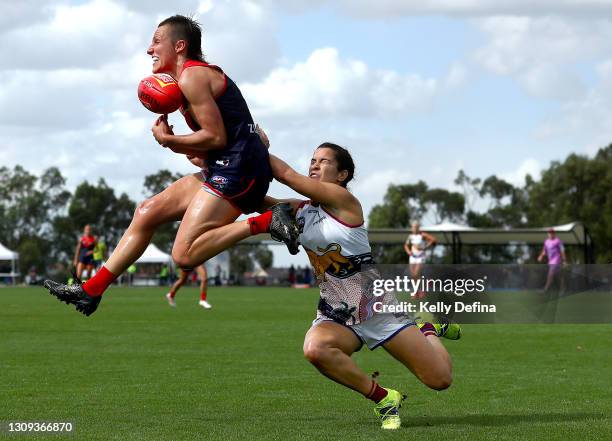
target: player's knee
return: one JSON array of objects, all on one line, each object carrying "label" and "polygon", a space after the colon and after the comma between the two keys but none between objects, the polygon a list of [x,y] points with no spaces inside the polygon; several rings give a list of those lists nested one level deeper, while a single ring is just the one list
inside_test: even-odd
[{"label": "player's knee", "polygon": [[159,214],[158,205],[154,198],[149,198],[140,203],[135,210],[132,222],[144,227],[152,227],[157,225],[160,218]]},{"label": "player's knee", "polygon": [[452,374],[448,371],[442,371],[432,374],[428,375],[422,379],[424,384],[430,388],[439,391],[444,390],[450,387],[452,383]]},{"label": "player's knee", "polygon": [[172,257],[176,265],[180,268],[186,271],[191,271],[195,265],[189,255],[183,252],[173,249],[172,253]]},{"label": "player's knee", "polygon": [[329,355],[330,348],[325,346],[312,343],[304,346],[304,355],[307,360],[312,364],[316,366],[321,364],[325,362]]}]

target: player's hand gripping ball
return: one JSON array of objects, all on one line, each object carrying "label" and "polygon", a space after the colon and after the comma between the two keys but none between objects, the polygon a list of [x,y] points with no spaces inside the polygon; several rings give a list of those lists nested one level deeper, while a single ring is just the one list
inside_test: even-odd
[{"label": "player's hand gripping ball", "polygon": [[160,114],[168,114],[178,110],[182,102],[183,98],[182,94],[177,82],[170,75],[161,73],[148,76],[139,82],[138,91],[138,97],[140,101],[146,108],[152,112]]}]

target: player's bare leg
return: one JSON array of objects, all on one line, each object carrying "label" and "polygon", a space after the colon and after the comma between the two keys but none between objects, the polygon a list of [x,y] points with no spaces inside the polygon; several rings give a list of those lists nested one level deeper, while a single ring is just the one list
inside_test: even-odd
[{"label": "player's bare leg", "polygon": [[180,274],[179,278],[175,281],[170,290],[165,296],[168,302],[171,307],[176,307],[176,303],[174,298],[179,289],[184,285],[190,273],[190,271],[180,270]]},{"label": "player's bare leg", "polygon": [[280,204],[274,207],[269,211],[244,221],[234,222],[240,214],[239,210],[226,200],[203,190],[193,198],[183,218],[173,247],[172,256],[177,265],[182,268],[193,268],[218,254],[241,240],[253,235],[265,232],[271,232],[273,237],[294,228],[297,234],[297,226],[293,218],[289,219],[291,208],[289,204]]},{"label": "player's bare leg", "polygon": [[[172,252],[172,256],[175,262],[180,268],[191,269],[217,254],[239,240],[249,236],[248,232],[236,235],[235,230],[244,230],[244,228],[231,228],[235,219],[240,215],[240,211],[229,202],[202,189],[192,199],[182,219],[177,233]],[[193,248],[194,244],[199,237],[212,230],[220,230],[214,236],[207,235],[205,240],[200,240],[197,253]],[[225,226],[230,228],[221,228]]]},{"label": "player's bare leg", "polygon": [[407,367],[422,383],[435,390],[442,390],[448,388],[452,382],[452,365],[450,357],[446,349],[435,334],[426,336],[419,330],[417,326],[411,326],[403,330],[387,342],[382,346],[395,358]]},{"label": "player's bare leg", "polygon": [[86,272],[87,276],[87,279],[89,279],[93,276],[92,275],[94,269],[94,265],[84,265],[84,266],[81,271],[81,272],[78,276],[79,280],[83,278],[83,272]]},{"label": "player's bare leg", "polygon": [[96,310],[100,301],[100,297],[109,285],[142,254],[148,245],[156,228],[163,224],[181,219],[187,208],[192,197],[201,190],[202,178],[201,174],[197,173],[180,179],[158,194],[140,204],[136,209],[133,219],[110,258],[95,276],[83,284],[65,285],[47,279],[44,284],[50,293],[65,303],[75,305],[77,310],[88,316]]},{"label": "player's bare leg", "polygon": [[366,396],[372,387],[372,380],[365,372],[361,370],[350,356],[354,352],[360,347],[361,343],[354,333],[346,327],[331,321],[324,321],[310,329],[306,334],[303,348],[305,357],[324,375],[334,381],[352,389]]},{"label": "player's bare leg", "polygon": [[207,280],[207,271],[205,265],[199,265],[196,269],[198,276],[200,279],[200,299],[198,304],[205,309],[211,309],[212,305],[207,301],[207,289],[208,285]]},{"label": "player's bare leg", "polygon": [[[421,275],[423,271],[424,264],[422,263],[413,263],[409,265],[410,269],[411,277],[413,280],[417,280],[421,278]],[[421,299],[425,297],[425,293],[424,289],[422,289],[417,292],[413,293],[413,297],[418,298],[416,299]]]},{"label": "player's bare leg", "polygon": [[360,347],[360,342],[354,333],[345,326],[329,321],[324,321],[309,330],[305,338],[304,347],[304,353],[306,357],[322,374],[335,381],[360,393],[375,403],[374,412],[381,420],[383,429],[396,429],[400,427],[399,409],[405,397],[398,391],[382,387],[359,368],[350,356],[355,351]]},{"label": "player's bare leg", "polygon": [[76,271],[75,274],[77,279],[80,279],[84,270],[84,266],[85,266],[82,262],[78,262],[76,267]]},{"label": "player's bare leg", "polygon": [[202,186],[202,175],[198,173],[181,178],[160,193],[141,203],[137,208],[131,223],[104,266],[114,274],[119,275],[141,256],[147,247],[156,229],[161,225],[174,221],[181,220],[194,196],[201,192]]}]

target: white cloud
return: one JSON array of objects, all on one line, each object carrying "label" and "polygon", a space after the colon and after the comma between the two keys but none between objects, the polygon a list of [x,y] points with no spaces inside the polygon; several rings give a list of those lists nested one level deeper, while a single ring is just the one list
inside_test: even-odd
[{"label": "white cloud", "polygon": [[476,60],[486,69],[496,74],[513,76],[532,96],[563,101],[580,97],[587,91],[586,80],[583,73],[577,67],[579,63],[588,63],[606,54],[612,54],[612,32],[611,21],[604,19],[585,20],[553,17],[532,18],[528,17],[492,17],[474,21],[488,38],[488,43],[478,50],[475,55]]},{"label": "white cloud", "polygon": [[130,56],[141,49],[144,54],[152,30],[143,17],[128,10],[110,0],[93,0],[89,3],[67,6],[61,5],[53,7],[48,21],[28,23],[24,26],[12,29],[0,35],[0,58],[11,62],[3,65],[5,69],[47,69],[52,70],[74,68],[95,68],[115,60]]},{"label": "white cloud", "polygon": [[601,16],[612,11],[612,1],[608,0],[465,0],[379,0],[375,1],[367,0],[290,0],[268,2],[288,12],[297,13],[324,5],[333,7],[338,13],[366,19],[394,18],[400,16],[431,15],[445,15],[463,17],[498,15],[523,15],[534,16],[557,15],[588,16]]},{"label": "white cloud", "polygon": [[25,24],[31,25],[33,23],[43,21],[52,11],[54,6],[61,2],[50,0],[21,0],[19,1],[8,1],[2,2],[2,12],[0,15],[0,28],[4,31],[23,26]]},{"label": "white cloud", "polygon": [[410,171],[393,168],[387,169],[376,169],[364,176],[360,174],[354,183],[350,184],[351,190],[359,199],[362,204],[366,221],[369,213],[374,205],[382,203],[388,187],[391,184],[397,184],[413,182],[413,177]]},{"label": "white cloud", "polygon": [[500,173],[499,177],[512,184],[515,186],[521,187],[525,185],[525,178],[529,173],[535,180],[539,179],[542,166],[538,160],[533,158],[527,158],[521,162],[517,169],[510,171]]},{"label": "white cloud", "polygon": [[599,62],[595,68],[596,79],[586,93],[577,99],[569,100],[563,103],[558,111],[553,112],[538,128],[535,134],[538,139],[549,142],[554,141],[566,144],[572,144],[574,148],[592,154],[612,141],[612,110],[609,105],[612,100],[612,59]]},{"label": "white cloud", "polygon": [[[36,173],[52,165],[59,166],[72,188],[85,179],[94,182],[102,175],[118,192],[127,191],[133,199],[140,199],[143,177],[162,168],[188,173],[194,169],[184,158],[159,147],[152,138],[150,128],[155,116],[142,107],[137,98],[136,90],[139,80],[150,72],[151,61],[146,52],[151,35],[160,20],[178,11],[187,14],[200,11],[205,31],[204,42],[212,46],[213,42],[206,39],[207,32],[219,29],[216,43],[230,66],[215,58],[232,76],[255,79],[274,64],[277,51],[273,22],[257,4],[250,2],[208,2],[208,6],[193,0],[170,4],[166,2],[124,2],[113,0],[93,0],[76,4],[61,0],[56,2],[14,2],[22,6],[8,9],[13,15],[13,24],[0,29],[0,57],[6,61],[0,68],[4,81],[0,94],[2,140],[0,144],[0,163],[9,166],[20,164]],[[236,26],[241,27],[240,37],[245,43],[240,48],[238,39],[233,43],[229,39]],[[183,122],[174,114],[172,120],[180,133],[188,132]],[[248,54],[258,57],[258,69],[249,70]],[[35,14],[37,6],[45,14]]]},{"label": "white cloud", "polygon": [[242,83],[241,88],[255,113],[259,117],[293,118],[297,116],[313,119],[326,118],[331,116],[354,117],[367,117],[371,116],[393,118],[415,112],[426,110],[431,107],[433,99],[441,88],[439,81],[433,78],[424,78],[416,74],[403,75],[391,70],[373,69],[362,61],[351,59],[342,59],[335,48],[324,48],[313,51],[306,61],[297,63],[290,67],[281,67],[272,71],[262,83]]},{"label": "white cloud", "polygon": [[203,28],[203,50],[209,62],[220,65],[235,82],[249,81],[257,81],[264,77],[277,63],[280,58],[280,50],[276,35],[276,15],[269,9],[257,2],[248,0],[238,1],[225,0],[202,2],[201,12],[197,17]]}]

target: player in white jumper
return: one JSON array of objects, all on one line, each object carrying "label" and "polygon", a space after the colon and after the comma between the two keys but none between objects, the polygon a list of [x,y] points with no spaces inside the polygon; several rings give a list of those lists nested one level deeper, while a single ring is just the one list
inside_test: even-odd
[{"label": "player in white jumper", "polygon": [[[413,222],[411,226],[411,234],[409,234],[404,246],[405,251],[409,257],[410,272],[413,279],[417,279],[421,277],[424,265],[426,261],[426,250],[432,248],[436,245],[436,238],[430,234],[427,233],[420,230],[420,226],[418,222]],[[416,293],[418,298],[422,298],[422,292]]]},{"label": "player in white jumper", "polygon": [[[351,357],[364,343],[371,349],[381,346],[411,371],[426,385],[437,390],[447,389],[452,382],[450,356],[437,337],[450,331],[451,325],[435,326],[427,323],[419,329],[407,316],[377,313],[373,314],[371,308],[372,298],[365,288],[364,279],[369,277],[360,265],[373,262],[360,201],[345,188],[354,175],[354,164],[347,150],[334,144],[324,143],[316,149],[311,160],[308,176],[301,175],[277,157],[269,155],[275,178],[311,200],[305,201],[291,201],[297,210],[296,219],[301,230],[300,241],[307,253],[314,269],[321,291],[317,316],[306,335],[303,348],[305,356],[323,375],[362,394],[376,403],[375,412],[381,419],[383,429],[396,429],[401,425],[398,410],[404,397],[396,390],[383,388],[358,367]],[[457,339],[460,335],[460,329],[454,324],[453,333]],[[268,203],[279,202],[268,197]]]}]

